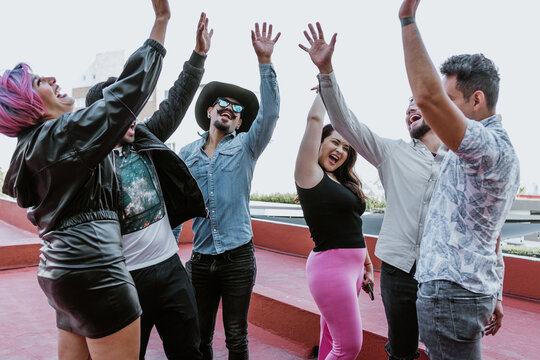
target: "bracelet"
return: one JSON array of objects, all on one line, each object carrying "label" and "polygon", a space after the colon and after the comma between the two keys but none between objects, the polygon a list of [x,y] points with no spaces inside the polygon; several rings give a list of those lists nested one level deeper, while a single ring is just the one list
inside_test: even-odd
[{"label": "bracelet", "polygon": [[400,18],[401,26],[404,27],[410,24],[415,23],[415,17],[413,16],[411,17]]}]

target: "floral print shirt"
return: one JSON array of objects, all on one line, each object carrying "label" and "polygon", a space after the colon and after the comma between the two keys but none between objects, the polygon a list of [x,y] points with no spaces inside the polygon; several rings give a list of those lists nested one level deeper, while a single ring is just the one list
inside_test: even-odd
[{"label": "floral print shirt", "polygon": [[497,259],[495,251],[497,239],[519,187],[519,161],[506,131],[502,128],[500,115],[494,115],[482,121],[468,120],[466,132],[459,147],[455,152],[449,151],[441,166],[441,172],[434,191],[427,214],[416,275],[418,282],[422,283],[433,280],[446,280],[454,282],[472,292],[484,294],[494,294],[498,292],[500,283],[495,270]]}]

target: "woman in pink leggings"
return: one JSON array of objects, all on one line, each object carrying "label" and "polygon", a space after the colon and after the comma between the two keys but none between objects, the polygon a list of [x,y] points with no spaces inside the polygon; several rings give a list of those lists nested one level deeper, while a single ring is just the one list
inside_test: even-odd
[{"label": "woman in pink leggings", "polygon": [[295,180],[300,202],[315,245],[308,258],[306,271],[310,290],[321,313],[321,327],[319,359],[355,359],[361,350],[362,342],[362,325],[358,299],[361,288],[369,283],[373,287],[373,268],[366,250],[362,229],[361,216],[365,209],[365,197],[362,191],[360,181],[354,171],[356,153],[343,138],[329,124],[323,127],[325,108],[318,94],[308,114],[307,124],[296,161]]}]

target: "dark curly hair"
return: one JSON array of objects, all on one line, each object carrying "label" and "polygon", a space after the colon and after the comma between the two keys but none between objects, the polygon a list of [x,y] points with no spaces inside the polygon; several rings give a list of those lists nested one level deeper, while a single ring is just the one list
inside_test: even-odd
[{"label": "dark curly hair", "polygon": [[[353,148],[349,146],[347,158],[343,164],[333,172],[339,182],[352,191],[362,201],[366,202],[366,197],[362,190],[362,184],[354,169],[357,157],[357,153]],[[326,124],[323,128],[321,139],[321,143],[335,130],[331,124]]]},{"label": "dark curly hair", "polygon": [[103,89],[109,86],[115,82],[116,82],[117,78],[115,77],[109,77],[106,81],[100,82],[91,87],[88,91],[86,97],[85,102],[87,107],[91,105],[95,102],[103,98]]},{"label": "dark curly hair", "polygon": [[500,77],[496,66],[493,61],[487,58],[482,54],[464,54],[450,57],[440,66],[440,71],[444,76],[456,75],[457,84],[456,87],[463,95],[467,100],[475,91],[479,90],[483,92],[486,98],[487,105],[490,110],[494,110],[498,100],[499,87]]}]

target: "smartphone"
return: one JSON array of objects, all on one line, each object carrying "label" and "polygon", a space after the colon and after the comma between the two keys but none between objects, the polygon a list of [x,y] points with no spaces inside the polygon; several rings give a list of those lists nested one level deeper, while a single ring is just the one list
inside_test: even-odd
[{"label": "smartphone", "polygon": [[371,300],[374,301],[374,296],[372,288],[370,284],[368,283],[367,285],[363,286],[364,289],[368,294]]},{"label": "smartphone", "polygon": [[[367,285],[362,285],[362,287],[368,294],[371,300],[374,301],[374,297],[373,290],[370,284],[370,283],[365,284]],[[368,279],[367,278],[364,272],[364,280]]]}]

